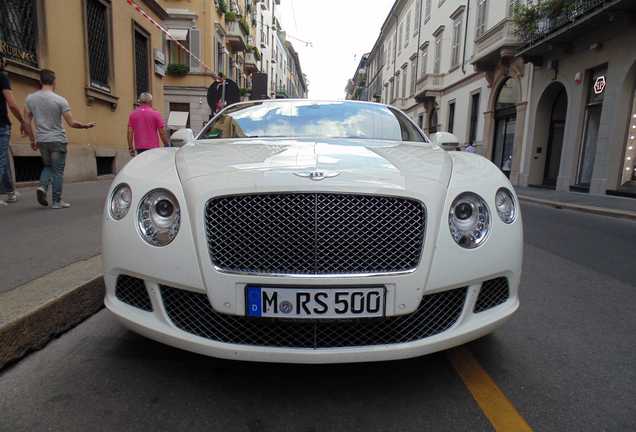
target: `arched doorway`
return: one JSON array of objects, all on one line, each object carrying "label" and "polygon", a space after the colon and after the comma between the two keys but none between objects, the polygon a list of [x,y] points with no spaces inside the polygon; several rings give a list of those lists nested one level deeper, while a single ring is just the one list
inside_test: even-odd
[{"label": "arched doorway", "polygon": [[567,112],[568,97],[564,86],[559,93],[553,105],[551,114],[545,164],[543,180],[543,186],[556,187],[559,172]]},{"label": "arched doorway", "polygon": [[500,86],[495,105],[495,132],[492,157],[491,159],[504,173],[509,178],[512,167],[512,161],[514,145],[516,121],[517,110],[516,105],[519,100],[519,91],[517,83],[515,79],[509,78]]}]

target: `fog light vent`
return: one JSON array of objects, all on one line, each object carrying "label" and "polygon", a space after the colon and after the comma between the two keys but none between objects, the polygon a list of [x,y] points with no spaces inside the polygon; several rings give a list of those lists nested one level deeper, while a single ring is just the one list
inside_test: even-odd
[{"label": "fog light vent", "polygon": [[483,281],[481,289],[474,308],[475,313],[481,312],[487,310],[504,303],[509,299],[509,286],[507,278],[503,277]]},{"label": "fog light vent", "polygon": [[143,280],[135,277],[124,275],[119,275],[117,279],[115,295],[120,301],[142,310],[152,312],[153,310],[152,304],[144,282]]}]

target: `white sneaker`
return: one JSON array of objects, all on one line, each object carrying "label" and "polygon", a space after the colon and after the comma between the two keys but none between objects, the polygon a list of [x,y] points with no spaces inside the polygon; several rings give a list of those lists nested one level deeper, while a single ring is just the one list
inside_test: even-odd
[{"label": "white sneaker", "polygon": [[7,196],[8,197],[7,200],[8,203],[13,203],[17,201],[17,199],[20,195],[20,193],[16,190],[15,189],[12,193],[8,193]]},{"label": "white sneaker", "polygon": [[47,196],[47,192],[43,187],[39,187],[36,191],[38,204],[39,203],[43,206],[48,206]]},{"label": "white sneaker", "polygon": [[0,207],[3,207],[9,205],[4,201],[0,200]]},{"label": "white sneaker", "polygon": [[60,202],[55,202],[52,204],[52,208],[55,209],[59,209],[66,208],[70,207],[70,204],[63,201],[58,201]]}]

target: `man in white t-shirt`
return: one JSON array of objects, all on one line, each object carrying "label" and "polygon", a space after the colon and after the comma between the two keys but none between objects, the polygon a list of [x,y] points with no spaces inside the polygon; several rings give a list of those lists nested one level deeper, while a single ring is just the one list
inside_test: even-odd
[{"label": "man in white t-shirt", "polygon": [[[98,124],[94,122],[84,124],[74,120],[70,111],[70,107],[66,99],[54,93],[56,82],[56,77],[53,71],[46,69],[41,69],[40,76],[41,90],[26,97],[23,117],[26,130],[31,142],[31,146],[34,151],[40,150],[44,165],[37,193],[37,201],[44,206],[48,206],[47,195],[49,182],[52,178],[52,209],[67,208],[71,205],[61,200],[63,177],[67,152],[67,139],[62,121],[62,117],[70,127],[80,129],[89,129],[94,127]],[[33,131],[31,122],[33,119],[35,124],[35,134]]]}]

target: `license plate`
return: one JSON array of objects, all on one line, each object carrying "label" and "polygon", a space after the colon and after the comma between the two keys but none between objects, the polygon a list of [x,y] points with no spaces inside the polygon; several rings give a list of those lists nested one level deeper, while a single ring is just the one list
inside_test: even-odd
[{"label": "license plate", "polygon": [[246,293],[247,317],[266,317],[292,319],[342,319],[383,317],[385,310],[385,294],[386,290],[384,286],[367,287],[327,288],[312,287],[308,288],[300,287],[267,287],[247,286]]}]

